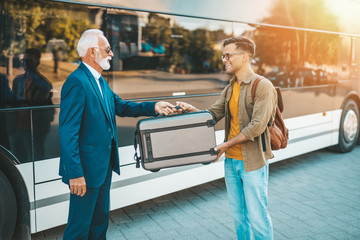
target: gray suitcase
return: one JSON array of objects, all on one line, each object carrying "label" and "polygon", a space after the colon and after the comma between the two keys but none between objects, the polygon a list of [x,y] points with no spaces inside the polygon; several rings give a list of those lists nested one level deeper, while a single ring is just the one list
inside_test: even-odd
[{"label": "gray suitcase", "polygon": [[[144,169],[155,172],[161,169],[166,168],[186,165],[199,163],[208,164],[215,160],[217,156],[217,152],[213,151],[216,144],[214,126],[216,122],[208,111],[200,111],[202,112],[188,113],[144,119],[138,121],[136,129],[134,146],[135,148],[135,159],[137,162],[137,167],[140,167],[140,159]],[[137,143],[139,142],[141,158],[137,154]]]}]

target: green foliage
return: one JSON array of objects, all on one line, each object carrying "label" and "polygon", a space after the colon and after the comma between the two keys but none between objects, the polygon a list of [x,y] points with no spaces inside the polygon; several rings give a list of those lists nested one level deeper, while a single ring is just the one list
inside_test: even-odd
[{"label": "green foliage", "polygon": [[73,60],[77,58],[76,47],[76,41],[84,30],[91,28],[96,28],[91,23],[88,17],[90,9],[82,7],[75,8],[75,7],[69,9],[60,3],[36,1],[11,0],[7,2],[7,7],[10,17],[13,21],[15,31],[11,32],[12,44],[6,51],[10,51],[15,54],[23,53],[26,48],[36,48],[44,52],[49,41],[54,38],[65,40],[68,60]]},{"label": "green foliage", "polygon": [[170,18],[163,17],[154,13],[150,13],[148,17],[148,22],[142,30],[143,31],[142,36],[145,41],[149,42],[153,45],[151,46],[162,45],[166,50],[165,56],[161,57],[161,66],[164,70],[175,66],[175,72],[198,73],[202,73],[207,70],[205,68],[220,70],[222,65],[220,54],[216,54],[214,47],[219,41],[229,36],[226,35],[223,30],[210,31],[204,28],[200,28],[193,30],[186,29],[176,23],[171,24]]}]

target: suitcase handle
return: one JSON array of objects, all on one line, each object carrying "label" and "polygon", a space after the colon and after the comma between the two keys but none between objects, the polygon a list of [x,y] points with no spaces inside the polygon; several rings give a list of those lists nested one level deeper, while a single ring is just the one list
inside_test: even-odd
[{"label": "suitcase handle", "polygon": [[[134,142],[134,147],[135,151],[134,155],[134,159],[136,162],[136,168],[140,168],[140,162],[141,158],[139,154],[138,156],[137,149],[138,141],[138,137],[140,137],[139,135],[139,131],[137,130],[135,131]],[[139,142],[140,144],[140,141]]]},{"label": "suitcase handle", "polygon": [[211,148],[210,150],[210,154],[212,155],[216,155],[221,152],[220,151],[220,150],[215,151],[214,148]]},{"label": "suitcase handle", "polygon": [[174,107],[178,110],[180,110],[181,109],[183,114],[187,113],[187,111],[185,111],[182,107],[177,105],[177,106]]},{"label": "suitcase handle", "polygon": [[[187,113],[187,111],[186,111],[180,106],[176,106],[174,107],[178,110],[181,109],[183,114]],[[167,116],[163,113],[159,115],[158,116],[158,117],[162,117]]]}]

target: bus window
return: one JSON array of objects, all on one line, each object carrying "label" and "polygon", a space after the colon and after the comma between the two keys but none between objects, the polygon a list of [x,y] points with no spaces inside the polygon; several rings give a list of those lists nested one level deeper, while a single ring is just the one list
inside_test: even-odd
[{"label": "bus window", "polygon": [[359,79],[360,75],[360,38],[356,38],[355,45],[355,62],[356,71],[355,69],[354,74],[356,74],[355,81],[357,82],[353,85],[360,87],[360,83]]},{"label": "bus window", "polygon": [[334,34],[315,33],[302,30],[292,29],[285,29],[273,27],[257,26],[250,35],[248,31],[246,34],[252,36],[257,45],[256,55],[254,59],[254,69],[257,73],[266,76],[276,86],[283,88],[322,85],[337,80],[338,36]]},{"label": "bus window", "polygon": [[253,33],[253,38],[256,44],[256,52],[253,64],[256,72],[268,78],[272,82],[274,86],[285,88],[295,85],[295,81],[291,81],[290,76],[296,71],[296,67],[299,66],[299,61],[296,49],[298,45],[294,40],[297,33],[293,30],[287,29],[275,28],[263,26],[257,26]]},{"label": "bus window", "polygon": [[339,45],[339,49],[338,70],[339,80],[348,80],[350,79],[351,63],[351,38],[349,37],[341,36],[340,39]]},{"label": "bus window", "polygon": [[6,110],[0,112],[0,145],[11,151],[21,163],[58,157],[60,153],[58,134],[58,109],[53,106],[60,103],[60,96],[61,88],[68,75],[78,67],[79,59],[76,49],[77,41],[84,30],[91,28],[101,28],[103,9],[93,7],[45,1],[20,1],[10,0],[5,2],[5,10],[0,12],[1,25],[0,58],[0,108],[12,108],[11,112]]},{"label": "bus window", "polygon": [[107,33],[114,51],[114,56],[112,62],[112,68],[109,72],[107,77],[114,92],[123,98],[140,98],[185,95],[208,93],[216,93],[222,90],[228,80],[228,76],[222,73],[223,65],[221,60],[222,40],[231,36],[233,24],[226,22],[190,18],[151,13],[129,11],[109,10],[107,14]]},{"label": "bus window", "polygon": [[7,11],[2,12],[0,16],[2,26],[0,47],[3,51],[0,54],[1,91],[8,91],[6,95],[1,94],[1,101],[3,106],[17,107],[59,104],[61,87],[68,75],[78,67],[79,59],[76,50],[76,41],[84,30],[91,28],[100,28],[102,21],[95,22],[102,10],[96,8],[90,8],[85,6],[51,2],[35,1],[20,1],[10,0],[5,3]]},{"label": "bus window", "polygon": [[30,112],[25,110],[20,110],[13,112],[0,112],[0,145],[11,151],[14,155],[21,163],[30,162],[33,160],[32,153],[32,149],[31,138],[32,140],[31,129]]},{"label": "bus window", "polygon": [[337,70],[338,48],[338,36],[334,34],[330,34],[310,32],[304,32],[305,36],[304,42],[304,46],[302,50],[303,54],[302,71],[303,69],[303,77],[302,81],[304,86],[318,85],[322,85],[337,81]]},{"label": "bus window", "polygon": [[359,66],[358,62],[359,56],[358,49],[359,51],[359,40],[356,38],[352,38],[351,43],[351,77],[350,77],[351,79],[356,81],[356,80],[358,77],[359,72],[358,71]]}]

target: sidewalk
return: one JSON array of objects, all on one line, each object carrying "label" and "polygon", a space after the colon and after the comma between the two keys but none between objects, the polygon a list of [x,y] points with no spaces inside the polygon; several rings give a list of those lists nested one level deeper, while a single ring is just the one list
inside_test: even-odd
[{"label": "sidewalk", "polygon": [[[269,207],[273,222],[275,239],[297,239],[301,240],[312,239],[320,240],[339,239],[360,239],[360,146],[358,146],[349,154],[340,154],[322,150],[270,165],[269,200]],[[149,239],[153,240],[184,239],[236,239],[235,229],[228,205],[224,179],[215,181],[111,212],[111,220],[107,236],[108,240],[134,240]],[[56,228],[32,235],[32,239],[61,239],[64,226]]]}]

